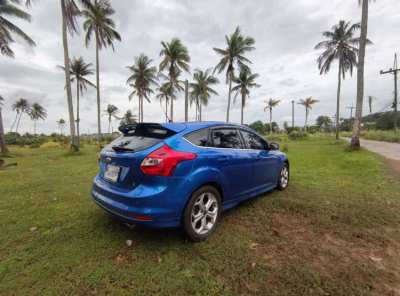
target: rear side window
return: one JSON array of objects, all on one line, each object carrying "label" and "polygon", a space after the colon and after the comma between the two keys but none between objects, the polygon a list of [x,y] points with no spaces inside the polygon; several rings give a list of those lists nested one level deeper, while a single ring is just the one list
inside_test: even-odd
[{"label": "rear side window", "polygon": [[209,146],[208,135],[209,131],[208,127],[207,129],[203,129],[196,131],[184,136],[184,138],[190,142],[191,143],[198,146],[205,147]]},{"label": "rear side window", "polygon": [[212,130],[212,141],[213,147],[220,148],[234,148],[239,149],[243,148],[239,133],[236,129],[225,128],[223,129],[216,129]]},{"label": "rear side window", "polygon": [[241,133],[246,144],[247,148],[251,149],[260,150],[267,150],[267,144],[262,138],[255,134],[247,131],[241,130]]},{"label": "rear side window", "polygon": [[118,138],[109,144],[107,148],[108,150],[133,151],[140,151],[155,145],[171,136],[176,133],[163,127],[158,125],[151,125],[139,124],[134,128],[125,132],[124,135]]}]

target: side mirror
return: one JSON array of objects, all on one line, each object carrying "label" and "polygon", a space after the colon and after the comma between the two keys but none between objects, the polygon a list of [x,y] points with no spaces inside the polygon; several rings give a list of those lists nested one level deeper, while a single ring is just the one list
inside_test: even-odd
[{"label": "side mirror", "polygon": [[278,143],[272,142],[270,143],[269,144],[269,150],[279,150],[280,148]]}]

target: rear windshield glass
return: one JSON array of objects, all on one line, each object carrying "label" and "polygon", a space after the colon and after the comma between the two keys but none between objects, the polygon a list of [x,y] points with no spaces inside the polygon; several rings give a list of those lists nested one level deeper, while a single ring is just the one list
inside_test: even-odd
[{"label": "rear windshield glass", "polygon": [[119,137],[108,145],[107,150],[124,151],[138,151],[143,150],[157,144],[167,138],[175,134],[176,133],[159,125],[146,125],[138,124],[137,126],[128,131],[125,131],[123,136]]}]

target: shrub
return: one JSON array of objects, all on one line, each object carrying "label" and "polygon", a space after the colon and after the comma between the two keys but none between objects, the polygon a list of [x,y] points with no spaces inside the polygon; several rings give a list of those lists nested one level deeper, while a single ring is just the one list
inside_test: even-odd
[{"label": "shrub", "polygon": [[307,132],[301,131],[293,131],[289,133],[289,136],[288,134],[290,140],[302,140],[307,138],[308,136]]},{"label": "shrub", "polygon": [[49,142],[44,143],[39,147],[41,148],[45,148],[43,149],[50,148],[59,148],[61,147],[59,143],[51,141]]}]

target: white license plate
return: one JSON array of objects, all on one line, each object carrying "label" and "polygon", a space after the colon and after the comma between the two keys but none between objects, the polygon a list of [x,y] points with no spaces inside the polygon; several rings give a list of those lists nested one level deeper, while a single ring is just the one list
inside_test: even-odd
[{"label": "white license plate", "polygon": [[106,170],[104,175],[105,179],[106,179],[113,182],[117,182],[118,180],[120,169],[120,167],[119,166],[111,165],[107,165]]}]

